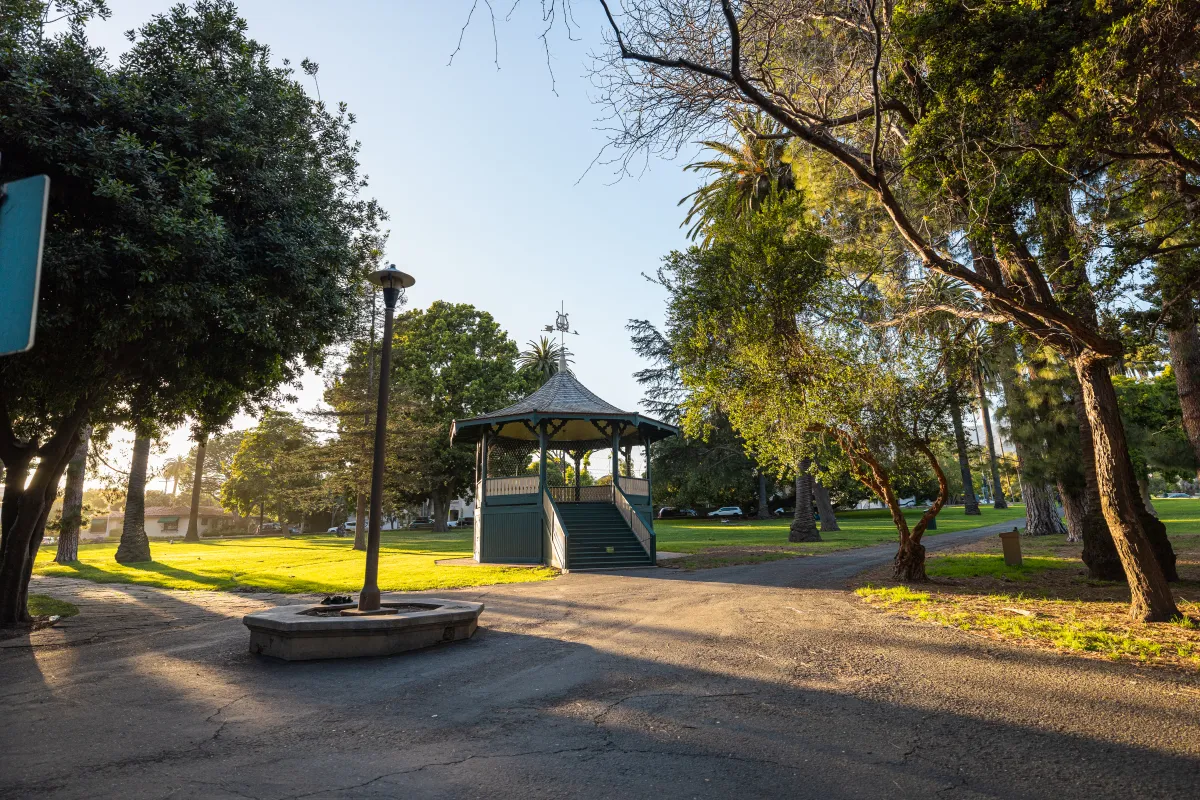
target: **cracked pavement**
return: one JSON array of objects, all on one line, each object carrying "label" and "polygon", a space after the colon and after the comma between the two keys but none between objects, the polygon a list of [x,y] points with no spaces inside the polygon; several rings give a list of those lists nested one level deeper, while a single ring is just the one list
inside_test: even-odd
[{"label": "cracked pavement", "polygon": [[[1200,678],[1195,674],[1087,659],[997,643],[934,625],[878,614],[844,589],[855,572],[890,560],[894,545],[687,574],[668,569],[566,576],[553,581],[437,592],[487,604],[474,639],[391,658],[286,664],[249,655],[243,612],[294,599],[270,594],[192,593],[38,577],[34,590],[76,601],[83,612],[54,628],[0,643],[0,798],[186,798],[563,797],[1019,798],[1200,797]],[[981,528],[926,540],[932,550],[996,531]]]}]

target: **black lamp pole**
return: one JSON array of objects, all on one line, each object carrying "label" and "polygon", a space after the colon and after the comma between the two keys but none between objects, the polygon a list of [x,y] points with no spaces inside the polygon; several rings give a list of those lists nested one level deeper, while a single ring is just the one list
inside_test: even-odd
[{"label": "black lamp pole", "polygon": [[371,488],[365,574],[364,584],[359,596],[358,612],[377,612],[381,610],[381,597],[378,585],[378,567],[380,540],[380,523],[382,503],[382,487],[389,388],[390,357],[391,353],[394,309],[403,290],[413,285],[416,281],[390,264],[384,269],[378,270],[370,276],[371,282],[382,288],[386,307],[380,365],[377,411],[373,454]]}]

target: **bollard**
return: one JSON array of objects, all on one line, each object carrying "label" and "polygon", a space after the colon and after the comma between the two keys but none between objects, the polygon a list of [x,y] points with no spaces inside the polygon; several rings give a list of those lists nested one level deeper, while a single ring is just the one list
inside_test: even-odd
[{"label": "bollard", "polygon": [[1021,567],[1023,563],[1021,551],[1020,534],[1018,529],[1015,526],[1011,532],[1003,532],[999,534],[1002,544],[1004,560],[1006,566],[1015,567]]}]

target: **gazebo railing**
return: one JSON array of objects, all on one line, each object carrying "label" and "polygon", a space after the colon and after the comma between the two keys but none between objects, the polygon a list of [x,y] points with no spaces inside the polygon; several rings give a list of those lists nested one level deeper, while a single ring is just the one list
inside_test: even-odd
[{"label": "gazebo railing", "polygon": [[619,476],[618,480],[618,484],[623,492],[628,495],[639,496],[649,496],[649,481],[645,478],[639,478],[624,476]]},{"label": "gazebo railing", "polygon": [[632,506],[624,492],[619,488],[613,493],[615,505],[645,550],[653,564],[656,560],[656,538],[652,527],[645,521],[640,513]]},{"label": "gazebo railing", "polygon": [[568,560],[568,533],[555,504],[549,492],[544,492],[542,496],[544,533],[551,566],[566,571],[569,565]]},{"label": "gazebo railing", "polygon": [[556,503],[613,503],[613,491],[611,485],[589,486],[548,486],[547,490]]},{"label": "gazebo railing", "polygon": [[488,478],[485,491],[487,497],[492,497],[508,495],[520,495],[531,494],[535,495],[539,493],[539,479],[537,475],[527,476],[492,478]]}]

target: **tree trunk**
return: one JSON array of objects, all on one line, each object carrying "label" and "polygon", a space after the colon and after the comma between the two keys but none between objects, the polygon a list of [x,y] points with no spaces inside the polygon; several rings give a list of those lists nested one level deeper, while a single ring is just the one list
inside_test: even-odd
[{"label": "tree trunk", "polygon": [[925,548],[919,539],[907,538],[902,541],[894,560],[894,577],[898,580],[905,582],[924,582],[928,580],[925,567]]},{"label": "tree trunk", "polygon": [[436,532],[445,532],[449,530],[447,525],[448,511],[450,503],[449,492],[445,490],[438,490],[431,494],[433,518],[433,530]]},{"label": "tree trunk", "polygon": [[1067,536],[1067,542],[1084,542],[1084,528],[1087,520],[1086,493],[1079,487],[1069,487],[1059,480],[1058,489],[1066,518]]},{"label": "tree trunk", "polygon": [[1047,484],[1030,482],[1022,484],[1026,509],[1026,535],[1032,536],[1061,535],[1067,533],[1067,529],[1058,515],[1054,500],[1052,487]]},{"label": "tree trunk", "polygon": [[1125,579],[1125,574],[1105,517],[1102,513],[1096,471],[1096,458],[1091,425],[1084,402],[1082,389],[1076,384],[1074,405],[1080,436],[1081,465],[1084,478],[1083,497],[1083,516],[1079,533],[1083,542],[1082,559],[1088,570],[1088,577],[1097,580],[1121,581]]},{"label": "tree trunk", "polygon": [[1008,506],[1001,483],[988,402],[981,369],[977,363],[973,370],[983,424],[992,479],[994,499],[993,505],[994,509],[1006,509]]},{"label": "tree trunk", "polygon": [[958,460],[963,487],[965,515],[981,515],[978,501],[974,491],[960,404],[956,386],[952,380],[950,386],[950,411],[955,438]]},{"label": "tree trunk", "polygon": [[1142,517],[1146,515],[1135,490],[1136,478],[1129,455],[1112,380],[1103,360],[1085,352],[1073,359],[1092,433],[1096,472],[1102,512],[1107,522],[1131,591],[1130,615],[1133,619],[1148,622],[1166,622],[1179,615],[1165,574],[1143,526]]},{"label": "tree trunk", "polygon": [[353,550],[366,551],[366,530],[367,526],[365,521],[366,513],[366,494],[361,486],[357,493],[355,518],[356,522],[354,535]]},{"label": "tree trunk", "polygon": [[1175,303],[1167,321],[1167,337],[1171,363],[1181,407],[1183,426],[1196,458],[1196,463],[1200,466],[1200,334],[1197,330],[1195,312],[1189,296]]},{"label": "tree trunk", "polygon": [[[1121,581],[1128,577],[1115,543],[1111,527],[1101,503],[1095,440],[1090,414],[1085,404],[1083,390],[1077,380],[1074,406],[1080,432],[1081,462],[1084,474],[1086,506],[1081,534],[1084,544],[1082,558],[1089,571],[1089,577],[1100,580]],[[1141,528],[1148,540],[1163,573],[1168,581],[1178,581],[1175,554],[1166,533],[1165,526],[1145,509],[1136,488],[1132,465],[1129,471],[1130,483],[1126,490],[1134,497],[1133,507]],[[1105,377],[1111,390],[1111,379],[1106,372]]]},{"label": "tree trunk", "polygon": [[29,583],[36,555],[42,539],[47,518],[57,493],[57,488],[65,470],[78,445],[78,437],[88,411],[87,405],[77,407],[53,436],[37,450],[39,464],[30,480],[29,467],[35,451],[30,445],[7,441],[4,450],[5,472],[5,491],[0,519],[0,627],[27,625],[30,621],[27,605]]},{"label": "tree trunk", "polygon": [[1144,508],[1148,514],[1156,518],[1159,516],[1153,504],[1151,494],[1149,488],[1149,480],[1145,477],[1139,477],[1137,482],[1140,496]]},{"label": "tree trunk", "polygon": [[770,515],[770,511],[768,507],[767,482],[765,474],[760,471],[758,477],[758,503],[757,518],[761,520],[769,519]]},{"label": "tree trunk", "polygon": [[145,491],[149,452],[152,442],[149,436],[136,434],[128,483],[122,534],[114,560],[120,563],[133,563],[151,561],[149,541],[145,528]]},{"label": "tree trunk", "polygon": [[194,467],[194,474],[189,514],[188,527],[184,538],[185,542],[200,542],[199,517],[199,512],[202,489],[202,482],[207,438],[207,434],[202,434],[197,440],[197,452]]},{"label": "tree trunk", "polygon": [[85,426],[80,435],[79,445],[68,464],[58,545],[55,560],[59,564],[69,564],[77,561],[80,532],[82,521],[83,499],[87,457],[91,431],[90,426]]},{"label": "tree trunk", "polygon": [[813,492],[821,523],[820,528],[821,532],[831,532],[840,530],[828,491],[819,481],[814,479]]},{"label": "tree trunk", "polygon": [[793,543],[822,541],[816,527],[813,514],[813,487],[812,477],[808,472],[811,463],[809,459],[805,459],[800,463],[795,482],[795,490],[796,498],[794,514],[794,519],[790,527],[788,541]]}]

